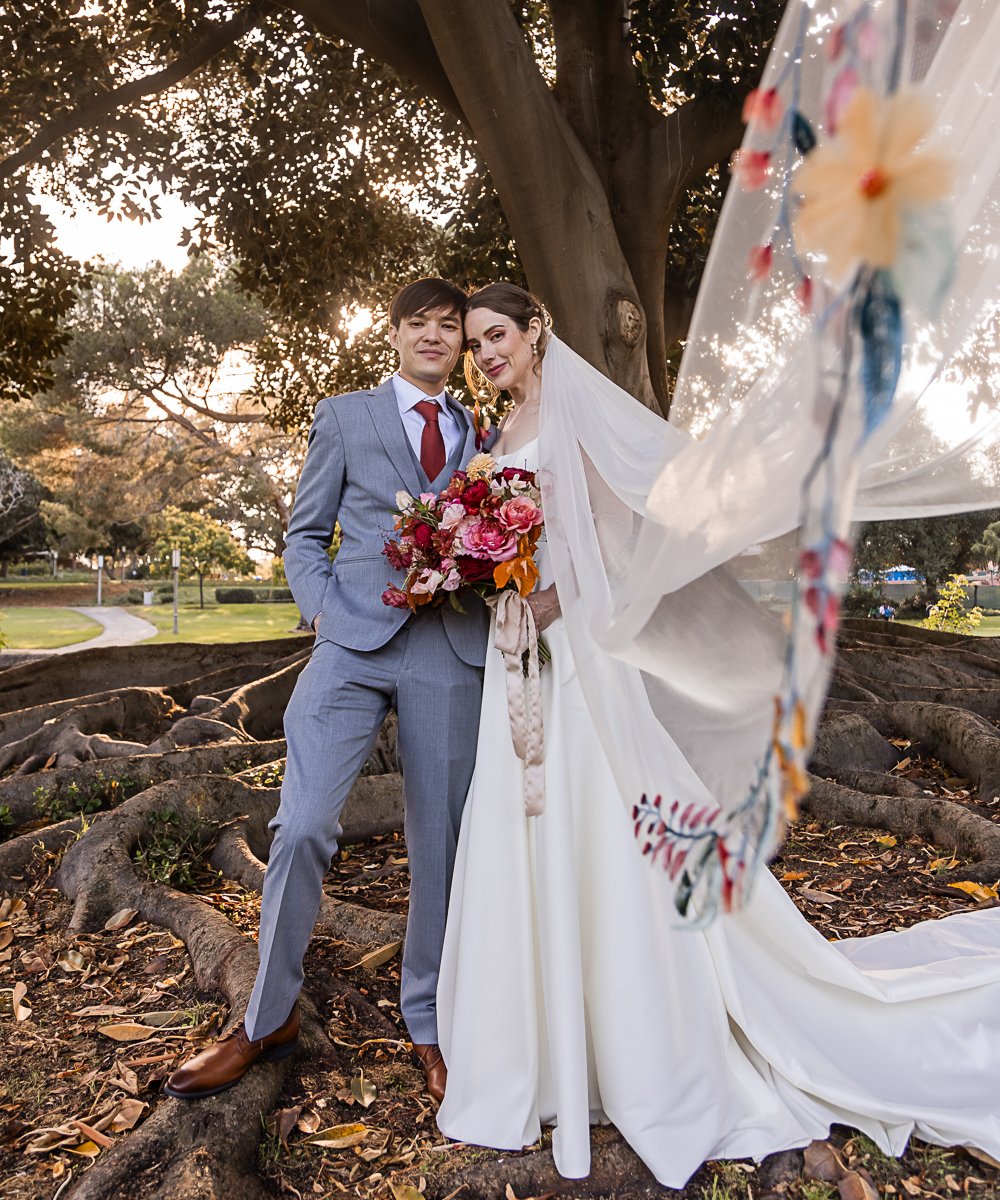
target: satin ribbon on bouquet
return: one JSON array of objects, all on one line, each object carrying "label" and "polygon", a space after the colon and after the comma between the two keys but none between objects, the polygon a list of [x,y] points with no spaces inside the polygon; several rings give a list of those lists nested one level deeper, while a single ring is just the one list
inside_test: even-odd
[{"label": "satin ribbon on bouquet", "polygon": [[515,752],[524,765],[523,790],[526,816],[535,816],[544,812],[544,737],[538,636],[533,614],[525,599],[515,590],[505,590],[486,599],[496,613],[495,647],[503,654],[511,734]]}]

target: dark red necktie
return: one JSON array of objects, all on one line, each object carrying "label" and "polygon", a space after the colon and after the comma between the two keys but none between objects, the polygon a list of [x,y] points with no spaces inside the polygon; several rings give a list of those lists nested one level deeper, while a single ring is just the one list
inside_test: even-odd
[{"label": "dark red necktie", "polygon": [[420,445],[420,463],[429,480],[433,481],[444,468],[446,460],[445,446],[439,425],[440,408],[436,402],[431,400],[418,401],[414,406],[423,418],[425,422]]}]

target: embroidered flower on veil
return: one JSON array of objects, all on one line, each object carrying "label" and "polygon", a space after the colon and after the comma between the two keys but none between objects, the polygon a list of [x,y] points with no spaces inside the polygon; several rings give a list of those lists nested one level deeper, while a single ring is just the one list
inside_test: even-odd
[{"label": "embroidered flower on veil", "polygon": [[882,98],[868,87],[857,87],[840,115],[836,133],[810,151],[795,177],[795,188],[803,199],[795,220],[796,242],[801,249],[821,253],[828,259],[830,275],[840,281],[859,263],[876,269],[894,267],[906,242],[919,241],[926,209],[942,200],[951,190],[954,172],[952,158],[926,141],[933,124],[933,113],[926,96],[911,87]]}]

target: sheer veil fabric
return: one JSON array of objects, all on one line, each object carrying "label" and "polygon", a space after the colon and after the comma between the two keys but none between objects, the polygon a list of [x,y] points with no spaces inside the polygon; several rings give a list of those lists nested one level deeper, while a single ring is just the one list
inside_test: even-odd
[{"label": "sheer veil fabric", "polygon": [[[775,754],[775,702],[793,686],[801,763],[828,683],[832,631],[806,609],[802,567],[848,543],[851,519],[899,518],[993,506],[1000,496],[1000,351],[998,220],[1000,9],[990,0],[793,1],[789,5],[760,88],[782,94],[821,145],[840,75],[849,70],[881,93],[918,83],[937,107],[937,134],[956,162],[952,199],[923,217],[889,275],[902,311],[899,380],[873,422],[871,386],[865,375],[872,348],[859,331],[857,282],[827,282],[822,258],[799,251],[782,207],[794,206],[796,156],[773,163],[763,188],[730,187],[711,252],[681,369],[670,425],[662,422],[553,337],[544,360],[539,457],[552,567],[581,684],[640,841],[672,806],[676,836],[668,834],[677,887],[695,896],[692,910],[707,920],[719,903],[737,908],[755,867],[774,846],[781,826],[782,753]],[[763,279],[746,268],[756,246],[790,246]],[[854,60],[829,48],[838,27],[863,47]],[[839,586],[821,578],[823,612],[835,612]],[[758,144],[762,133],[750,125],[744,149]],[[802,277],[808,273],[809,310],[802,310]]]}]

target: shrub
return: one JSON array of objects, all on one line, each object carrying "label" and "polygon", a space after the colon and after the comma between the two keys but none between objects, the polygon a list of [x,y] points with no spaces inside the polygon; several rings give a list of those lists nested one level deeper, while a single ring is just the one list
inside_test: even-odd
[{"label": "shrub", "polygon": [[266,599],[270,602],[279,603],[293,602],[293,596],[291,590],[286,587],[275,587],[264,593],[259,593],[258,599]]},{"label": "shrub", "polygon": [[961,634],[969,634],[980,624],[983,613],[980,607],[964,608],[967,596],[968,580],[964,575],[956,574],[941,586],[936,604],[922,624],[925,628]]},{"label": "shrub", "polygon": [[877,614],[878,607],[886,601],[881,587],[873,587],[865,586],[855,583],[848,590],[845,594],[842,601],[842,612],[845,617],[858,618],[865,618],[872,614]]},{"label": "shrub", "polygon": [[220,604],[240,604],[255,603],[257,598],[255,590],[251,588],[215,588],[215,601]]}]

